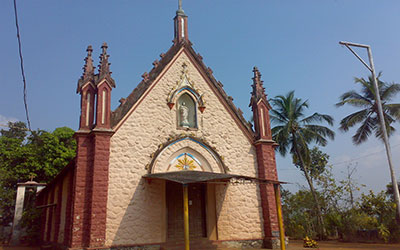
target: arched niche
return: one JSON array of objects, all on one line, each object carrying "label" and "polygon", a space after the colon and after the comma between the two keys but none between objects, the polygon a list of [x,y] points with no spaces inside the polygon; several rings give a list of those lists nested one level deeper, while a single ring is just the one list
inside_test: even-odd
[{"label": "arched niche", "polygon": [[197,128],[197,114],[196,103],[192,97],[187,93],[183,93],[177,100],[177,127],[180,128]]},{"label": "arched niche", "polygon": [[187,170],[202,171],[220,173],[226,173],[226,170],[220,156],[212,149],[203,143],[191,137],[185,137],[176,140],[164,146],[164,147],[154,154],[154,157],[148,169],[149,173],[158,173],[184,170],[179,167],[180,161],[184,161],[185,157],[187,161],[192,161],[192,169],[184,169]]}]

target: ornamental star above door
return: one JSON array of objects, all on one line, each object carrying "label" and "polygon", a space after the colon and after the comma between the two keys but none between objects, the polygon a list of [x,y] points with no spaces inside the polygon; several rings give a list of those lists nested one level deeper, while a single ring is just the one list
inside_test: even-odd
[{"label": "ornamental star above door", "polygon": [[199,167],[200,167],[200,162],[192,155],[188,153],[183,153],[174,159],[175,162],[177,162],[177,164],[173,166],[179,170],[194,170]]}]

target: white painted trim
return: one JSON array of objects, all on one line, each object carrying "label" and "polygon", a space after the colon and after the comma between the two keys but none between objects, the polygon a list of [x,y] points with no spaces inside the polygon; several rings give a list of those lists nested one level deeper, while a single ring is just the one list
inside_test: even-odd
[{"label": "white painted trim", "polygon": [[264,136],[265,136],[265,128],[264,119],[264,115],[263,108],[260,109],[261,117],[261,135]]},{"label": "white painted trim", "polygon": [[106,102],[106,92],[104,89],[102,92],[102,118],[101,123],[104,124],[105,122],[105,118]]},{"label": "white painted trim", "polygon": [[86,115],[86,126],[89,126],[89,119],[90,111],[91,97],[90,93],[87,93],[86,97],[87,97]]},{"label": "white painted trim", "polygon": [[184,25],[185,19],[183,18],[181,18],[181,30],[182,38],[186,37],[185,36],[185,35],[184,32],[185,34],[184,30],[185,24]]}]

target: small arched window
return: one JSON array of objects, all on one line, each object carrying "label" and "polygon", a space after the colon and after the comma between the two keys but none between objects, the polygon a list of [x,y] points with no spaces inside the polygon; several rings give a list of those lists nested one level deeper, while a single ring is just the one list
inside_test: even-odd
[{"label": "small arched window", "polygon": [[185,93],[179,97],[177,104],[177,115],[178,127],[183,128],[197,128],[197,113],[196,104],[192,97],[189,94]]}]

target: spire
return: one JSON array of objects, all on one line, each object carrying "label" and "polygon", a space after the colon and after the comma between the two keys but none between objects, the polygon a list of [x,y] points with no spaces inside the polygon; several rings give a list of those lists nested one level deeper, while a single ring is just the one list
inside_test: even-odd
[{"label": "spire", "polygon": [[254,77],[252,78],[253,80],[253,84],[252,86],[253,90],[251,94],[251,98],[250,107],[253,103],[254,102],[256,103],[261,99],[265,100],[263,101],[267,101],[267,100],[265,92],[265,88],[263,86],[263,82],[261,79],[261,74],[256,66],[253,69]]},{"label": "spire", "polygon": [[93,79],[94,71],[94,69],[92,55],[93,50],[91,45],[90,44],[87,48],[87,56],[85,59],[85,64],[83,68],[84,72],[83,73],[83,78],[86,79]]},{"label": "spire", "polygon": [[110,63],[108,61],[109,55],[107,55],[107,49],[108,47],[106,42],[105,41],[101,47],[102,51],[102,52],[99,58],[100,58],[99,73],[100,78],[102,78],[106,75],[110,73],[110,69],[109,67]]},{"label": "spire", "polygon": [[182,8],[182,0],[179,0],[178,5],[178,10],[176,11],[176,15],[174,19],[174,31],[175,29],[174,36],[174,44],[184,42],[189,40],[188,37],[188,29],[187,16],[184,12]]},{"label": "spire", "polygon": [[264,87],[263,86],[263,82],[261,79],[261,74],[256,66],[252,69],[254,74],[252,86],[253,90],[251,94],[250,106],[252,107],[253,114],[253,118],[255,134],[255,139],[260,140],[258,139],[272,140],[270,122],[269,110],[271,110],[271,107],[267,100]]},{"label": "spire", "polygon": [[178,10],[176,11],[176,15],[179,16],[186,16],[182,8],[182,0],[179,0],[178,5]]},{"label": "spire", "polygon": [[93,50],[91,45],[90,44],[87,48],[87,55],[84,60],[85,60],[85,63],[83,67],[83,73],[81,77],[78,81],[78,85],[77,92],[79,92],[82,86],[89,81],[92,81],[94,78],[94,69],[92,55]]},{"label": "spire", "polygon": [[109,80],[109,84],[113,87],[115,87],[115,83],[113,79],[111,77],[110,64],[108,60],[109,56],[110,57],[107,53],[108,46],[106,42],[104,42],[101,47],[102,51],[102,52],[99,58],[100,58],[98,78],[97,79],[97,83],[100,83],[103,79],[107,79]]}]

